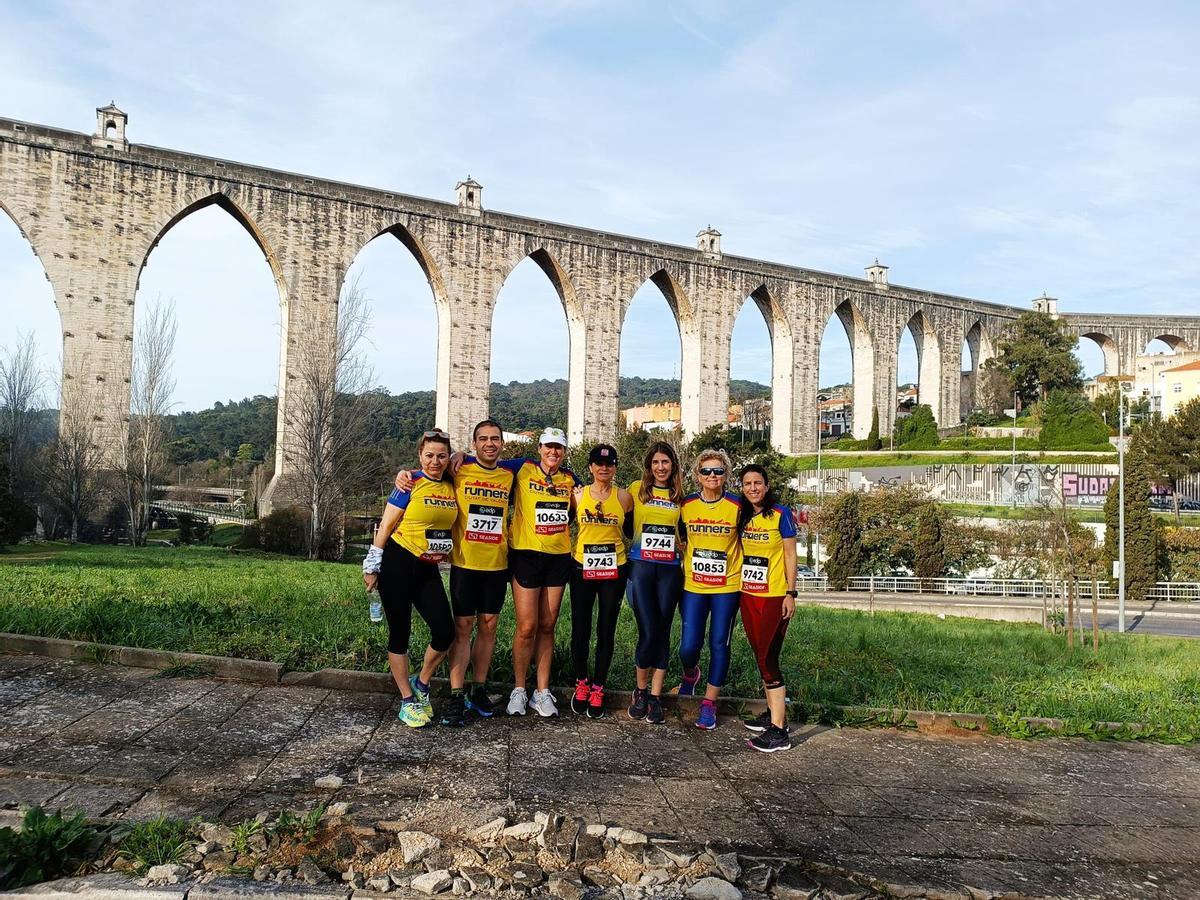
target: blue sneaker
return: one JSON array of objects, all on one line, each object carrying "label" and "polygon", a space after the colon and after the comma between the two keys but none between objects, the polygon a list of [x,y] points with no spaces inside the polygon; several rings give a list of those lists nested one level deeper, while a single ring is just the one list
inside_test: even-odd
[{"label": "blue sneaker", "polygon": [[424,709],[427,716],[432,718],[433,714],[433,708],[428,687],[422,690],[417,683],[418,677],[414,675],[409,678],[410,686],[417,701]]},{"label": "blue sneaker", "polygon": [[703,730],[714,730],[717,726],[717,716],[714,702],[706,698],[701,703],[698,717],[695,723],[696,727]]},{"label": "blue sneaker", "polygon": [[466,709],[483,718],[491,718],[494,714],[494,705],[484,686],[479,684],[466,696]]},{"label": "blue sneaker", "polygon": [[698,666],[689,674],[685,669],[678,693],[679,696],[695,696],[696,692],[696,688],[701,679],[701,671]]}]

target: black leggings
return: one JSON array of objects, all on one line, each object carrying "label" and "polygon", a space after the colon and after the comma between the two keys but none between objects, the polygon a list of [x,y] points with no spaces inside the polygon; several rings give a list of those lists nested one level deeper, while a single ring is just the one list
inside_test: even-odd
[{"label": "black leggings", "polygon": [[455,631],[454,623],[438,564],[423,561],[389,538],[384,549],[378,586],[389,628],[387,648],[390,654],[408,655],[411,630],[411,618],[413,607],[422,616],[430,631],[430,647],[439,652],[447,651],[453,642]]},{"label": "black leggings", "polygon": [[668,668],[672,626],[682,593],[683,576],[680,564],[658,563],[641,560],[631,560],[628,578],[628,597],[638,625],[638,640],[635,658],[636,667],[647,669],[656,668],[664,670]]},{"label": "black leggings", "polygon": [[585,580],[582,576],[582,568],[577,565],[573,570],[570,583],[571,623],[572,630],[571,643],[575,679],[587,679],[591,642],[593,609],[598,601],[595,665],[591,680],[593,684],[605,685],[614,652],[615,633],[623,597],[628,569],[628,564],[618,567],[618,578],[605,580]]}]

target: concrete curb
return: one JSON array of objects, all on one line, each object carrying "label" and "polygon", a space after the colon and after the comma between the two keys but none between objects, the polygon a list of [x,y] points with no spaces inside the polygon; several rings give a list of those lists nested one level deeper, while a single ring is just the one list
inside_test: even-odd
[{"label": "concrete curb", "polygon": [[[301,686],[347,691],[392,694],[396,688],[389,674],[330,668],[307,672],[284,672],[282,664],[201,654],[146,649],[0,632],[0,652],[12,653],[152,669],[164,669],[184,662],[207,669],[206,676],[267,685]],[[862,719],[861,724],[908,725],[921,729],[945,732],[991,733],[989,716],[980,714],[838,705],[834,709],[851,719]],[[727,715],[763,712],[766,708],[765,698],[721,696],[717,709]],[[1042,717],[1022,717],[1017,722],[1052,733],[1067,731],[1067,723],[1063,719]],[[701,698],[682,698],[669,693],[662,698],[665,709],[678,712],[696,707]],[[606,691],[606,709],[623,710],[632,700],[632,691]],[[1147,727],[1138,723],[1098,722],[1095,727],[1106,731],[1141,730]],[[552,686],[561,708],[565,710],[571,688]],[[489,682],[489,689],[507,694],[508,684]],[[434,685],[446,686],[446,678],[437,678]]]},{"label": "concrete curb", "polygon": [[82,661],[104,662],[139,668],[164,669],[181,664],[190,664],[205,669],[212,677],[223,678],[261,684],[279,684],[283,671],[283,665],[263,661],[206,655],[187,652],[166,651],[6,633],[0,633],[0,651]]}]

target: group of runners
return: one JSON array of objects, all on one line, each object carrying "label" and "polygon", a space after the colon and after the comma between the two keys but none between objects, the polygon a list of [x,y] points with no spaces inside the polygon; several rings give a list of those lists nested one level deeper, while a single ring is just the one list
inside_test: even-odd
[{"label": "group of runners", "polygon": [[[500,613],[511,581],[515,618],[512,652],[514,683],[506,708],[508,715],[559,715],[550,680],[556,627],[564,592],[570,587],[571,652],[576,686],[569,702],[574,713],[596,718],[605,716],[605,688],[613,659],[617,622],[626,596],[637,621],[636,685],[627,715],[656,725],[665,723],[662,702],[676,611],[681,615],[679,696],[701,696],[695,726],[709,731],[717,726],[717,702],[729,671],[734,623],[739,612],[763,680],[768,711],[743,723],[756,735],[747,742],[756,750],[773,752],[790,748],[780,653],[789,621],[795,611],[796,527],[792,512],[781,505],[763,467],[748,464],[737,474],[741,495],[730,492],[731,464],[725,451],[710,448],[697,454],[693,475],[700,491],[684,496],[681,464],[671,444],[655,442],[644,456],[641,478],[623,489],[616,484],[617,451],[600,443],[590,451],[586,486],[564,464],[567,442],[561,429],[547,427],[539,438],[538,459],[501,459],[504,431],[490,418],[473,428],[473,455],[453,454],[449,435],[439,429],[425,432],[418,442],[418,470],[399,472],[363,567],[365,586],[379,591],[388,624],[388,665],[402,697],[399,720],[412,728],[430,725],[434,717],[429,684],[443,661],[448,659],[450,692],[439,717],[442,725],[461,726],[468,716],[491,717],[496,711],[486,689]],[[413,608],[427,624],[431,636],[418,672],[411,672],[408,653]],[[707,635],[709,668],[703,687],[699,662]],[[450,559],[449,600],[438,567]],[[536,676],[532,696],[527,689],[531,662]]]}]

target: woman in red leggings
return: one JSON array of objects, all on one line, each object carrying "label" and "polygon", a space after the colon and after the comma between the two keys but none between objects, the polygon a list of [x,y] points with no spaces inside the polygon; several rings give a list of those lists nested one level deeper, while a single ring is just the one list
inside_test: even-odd
[{"label": "woman in red leggings", "polygon": [[740,476],[742,499],[739,529],[743,554],[742,583],[740,604],[743,626],[756,657],[764,685],[768,709],[763,715],[743,723],[758,735],[747,742],[750,747],[761,752],[775,752],[792,748],[786,718],[786,691],[780,666],[780,654],[788,624],[795,611],[797,562],[795,520],[790,510],[780,504],[764,469],[752,463],[741,470]]}]

